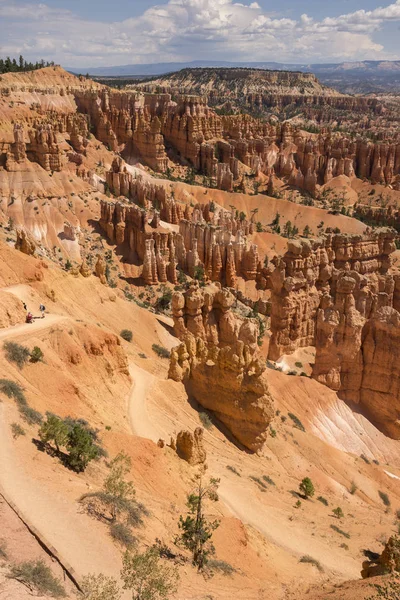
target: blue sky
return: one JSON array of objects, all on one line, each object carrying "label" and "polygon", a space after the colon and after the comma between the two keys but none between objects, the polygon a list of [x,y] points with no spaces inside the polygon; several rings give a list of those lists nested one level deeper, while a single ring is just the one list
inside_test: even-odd
[{"label": "blue sky", "polygon": [[332,62],[371,59],[400,59],[400,0],[334,0],[310,0],[303,2],[296,0],[240,0],[161,0],[157,2],[150,0],[43,0],[0,0],[0,55],[17,55],[21,53],[28,58],[53,60],[65,66],[76,67],[196,60],[227,60],[295,62]]}]

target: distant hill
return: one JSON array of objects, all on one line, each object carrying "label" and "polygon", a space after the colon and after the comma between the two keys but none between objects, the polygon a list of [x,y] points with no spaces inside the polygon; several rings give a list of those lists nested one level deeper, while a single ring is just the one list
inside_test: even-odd
[{"label": "distant hill", "polygon": [[186,68],[207,67],[231,67],[254,68],[273,70],[311,72],[315,74],[350,73],[354,75],[362,75],[380,74],[384,76],[393,75],[400,75],[400,60],[396,61],[369,61],[320,64],[302,63],[295,64],[272,62],[240,62],[218,61],[200,61],[142,64],[134,64],[108,67],[82,68],[72,68],[66,69],[74,73],[90,74],[96,76],[144,76],[160,75]]},{"label": "distant hill", "polygon": [[317,75],[321,82],[344,93],[367,93],[391,91],[400,91],[400,60],[395,61],[368,61],[319,64],[303,63],[296,64],[272,62],[240,62],[218,61],[201,61],[143,64],[134,64],[109,67],[83,68],[79,69],[75,68],[66,69],[73,73],[89,74],[96,78],[107,77],[141,78],[159,76],[178,71],[187,68],[252,68],[283,71],[294,71],[309,72]]}]

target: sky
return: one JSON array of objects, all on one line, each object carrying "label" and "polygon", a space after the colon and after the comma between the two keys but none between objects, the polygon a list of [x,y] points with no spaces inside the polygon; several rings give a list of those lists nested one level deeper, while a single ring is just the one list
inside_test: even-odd
[{"label": "sky", "polygon": [[264,0],[157,0],[47,0],[40,2],[33,0],[0,0],[0,56],[23,56],[30,60],[42,59],[55,62],[65,67],[88,67],[167,62],[187,62],[193,60],[270,61],[296,63],[316,63],[367,60],[400,60],[400,0]]}]

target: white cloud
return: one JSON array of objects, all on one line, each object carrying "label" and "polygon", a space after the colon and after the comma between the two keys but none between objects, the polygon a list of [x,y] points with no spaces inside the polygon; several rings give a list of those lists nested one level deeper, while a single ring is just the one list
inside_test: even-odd
[{"label": "white cloud", "polygon": [[371,58],[378,57],[389,58],[383,46],[374,41],[373,34],[387,22],[400,20],[400,0],[387,6],[368,11],[362,10],[318,21],[304,13],[299,20],[277,17],[263,11],[258,2],[226,0],[170,0],[166,3],[151,7],[138,17],[110,23],[81,19],[68,10],[52,8],[43,3],[27,2],[20,0],[0,0],[0,54],[23,54],[30,58],[45,58],[69,66],[88,66],[204,59],[216,59],[252,61],[274,60],[292,62]]}]

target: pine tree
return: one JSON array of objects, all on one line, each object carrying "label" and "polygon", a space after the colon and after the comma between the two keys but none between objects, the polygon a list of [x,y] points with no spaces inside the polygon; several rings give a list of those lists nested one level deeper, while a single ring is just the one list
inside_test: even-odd
[{"label": "pine tree", "polygon": [[218,497],[217,492],[219,481],[218,479],[211,478],[208,485],[204,485],[200,474],[195,491],[187,496],[187,506],[189,511],[185,519],[181,514],[178,526],[182,533],[177,537],[176,542],[181,544],[191,552],[193,564],[197,567],[199,571],[204,569],[208,561],[208,557],[216,552],[211,540],[213,531],[219,527],[219,520],[209,521],[204,513],[204,504],[207,499],[217,501]]}]

